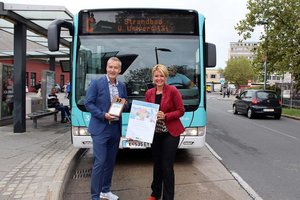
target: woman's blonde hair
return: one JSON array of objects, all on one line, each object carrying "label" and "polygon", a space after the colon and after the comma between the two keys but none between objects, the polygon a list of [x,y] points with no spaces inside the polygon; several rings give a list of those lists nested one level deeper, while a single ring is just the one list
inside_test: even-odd
[{"label": "woman's blonde hair", "polygon": [[159,64],[155,65],[152,69],[152,76],[153,76],[155,71],[157,71],[161,72],[164,77],[168,78],[169,74],[168,70],[166,66],[162,64]]}]

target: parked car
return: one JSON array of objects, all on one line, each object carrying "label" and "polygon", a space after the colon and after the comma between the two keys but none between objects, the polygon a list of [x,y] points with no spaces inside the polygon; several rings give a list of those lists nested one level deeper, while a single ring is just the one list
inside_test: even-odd
[{"label": "parked car", "polygon": [[261,90],[246,90],[241,93],[241,94],[236,96],[237,99],[234,101],[233,106],[233,113],[236,114],[240,113],[242,114],[246,114],[249,119],[250,119],[257,115],[272,116],[276,119],[280,119],[282,111],[281,100],[278,95],[274,92],[273,91]]}]

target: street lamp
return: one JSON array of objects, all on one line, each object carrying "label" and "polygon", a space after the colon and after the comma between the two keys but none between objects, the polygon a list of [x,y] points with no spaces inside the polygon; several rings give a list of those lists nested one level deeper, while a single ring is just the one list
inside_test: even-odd
[{"label": "street lamp", "polygon": [[156,64],[160,63],[158,61],[158,55],[157,51],[171,52],[171,50],[166,48],[159,48],[155,47],[156,63]]},{"label": "street lamp", "polygon": [[257,23],[263,25],[264,25],[265,32],[266,36],[266,55],[264,61],[264,90],[266,90],[267,73],[267,67],[268,51],[268,24],[267,20],[262,20]]}]

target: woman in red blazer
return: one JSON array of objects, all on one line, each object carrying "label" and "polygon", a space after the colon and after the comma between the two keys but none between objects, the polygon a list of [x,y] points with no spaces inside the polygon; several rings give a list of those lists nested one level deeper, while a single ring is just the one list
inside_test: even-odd
[{"label": "woman in red blazer", "polygon": [[184,114],[184,108],[182,98],[180,93],[176,87],[166,84],[168,76],[168,70],[163,64],[156,64],[152,70],[152,76],[155,87],[147,91],[145,97],[145,101],[153,103],[160,104],[160,110],[157,115],[157,123],[152,145],[151,146],[154,165],[153,168],[153,180],[151,185],[152,193],[148,200],[157,200],[161,198],[163,192],[163,200],[174,200],[174,190],[175,180],[173,166],[180,138],[180,134],[185,130],[179,118]]}]

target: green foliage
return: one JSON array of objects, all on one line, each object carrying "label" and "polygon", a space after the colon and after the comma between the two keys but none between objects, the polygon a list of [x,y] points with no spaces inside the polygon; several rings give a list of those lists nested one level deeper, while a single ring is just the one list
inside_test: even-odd
[{"label": "green foliage", "polygon": [[247,5],[248,12],[243,20],[240,21],[235,28],[238,32],[238,34],[243,36],[243,39],[251,38],[251,34],[257,26],[264,26],[265,32],[261,37],[261,42],[255,52],[256,57],[254,63],[255,71],[261,71],[263,58],[267,55],[268,67],[268,73],[276,72],[281,73],[288,72],[292,73],[295,78],[296,84],[296,88],[300,88],[300,44],[300,0],[248,0]]},{"label": "green foliage", "polygon": [[300,117],[300,109],[292,108],[283,108],[282,111],[282,113],[287,115],[296,117]]},{"label": "green foliage", "polygon": [[234,84],[238,89],[240,85],[247,85],[248,81],[249,80],[253,80],[253,74],[254,76],[253,70],[251,66],[250,61],[243,57],[238,58],[227,60],[227,65],[225,69],[224,74],[225,80]]},{"label": "green foliage", "polygon": [[128,82],[141,82],[148,83],[152,81],[151,68],[140,68],[142,69],[138,69],[130,70],[128,74],[126,75],[125,76],[125,81]]}]

